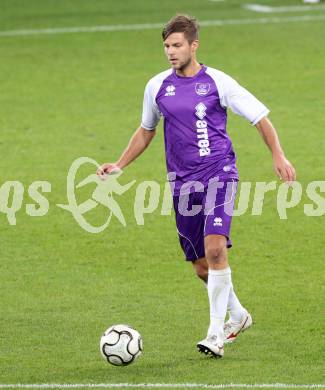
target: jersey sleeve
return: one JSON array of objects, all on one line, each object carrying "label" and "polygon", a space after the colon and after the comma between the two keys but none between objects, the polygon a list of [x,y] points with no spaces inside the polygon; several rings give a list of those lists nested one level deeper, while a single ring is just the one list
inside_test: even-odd
[{"label": "jersey sleeve", "polygon": [[257,124],[261,119],[269,114],[269,109],[252,94],[239,84],[233,79],[229,76],[225,76],[224,93],[221,99],[221,104],[225,107],[229,107],[234,113],[244,117],[253,125]]},{"label": "jersey sleeve", "polygon": [[222,72],[210,68],[209,73],[215,82],[219,93],[220,103],[224,108],[230,108],[235,113],[245,118],[253,125],[257,124],[261,119],[269,114],[269,109],[252,94],[239,84],[230,76]]},{"label": "jersey sleeve", "polygon": [[144,94],[143,106],[141,126],[145,129],[149,131],[155,129],[159,122],[161,114],[155,100],[155,91],[154,84],[152,80],[147,83]]}]

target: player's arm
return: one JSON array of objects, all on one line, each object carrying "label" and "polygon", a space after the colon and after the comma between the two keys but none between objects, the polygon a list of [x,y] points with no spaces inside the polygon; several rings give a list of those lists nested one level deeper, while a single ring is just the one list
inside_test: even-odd
[{"label": "player's arm", "polygon": [[103,180],[107,174],[119,172],[133,161],[145,150],[152,140],[156,133],[156,129],[161,115],[155,100],[157,89],[155,85],[155,80],[151,79],[146,86],[144,96],[142,118],[140,127],[134,133],[127,147],[119,158],[117,162],[104,164],[98,168],[97,173]]},{"label": "player's arm", "polygon": [[266,106],[247,90],[238,84],[235,80],[221,72],[219,87],[221,84],[221,104],[225,107],[230,107],[233,112],[244,117],[253,125],[257,127],[263,138],[266,144],[272,152],[274,168],[277,175],[283,180],[289,183],[295,180],[296,176],[295,171],[291,163],[287,160],[281,147],[277,133],[271,122],[267,117],[269,111]]},{"label": "player's arm", "polygon": [[145,150],[152,140],[156,133],[155,129],[150,130],[150,131],[140,126],[135,132],[131,138],[128,145],[118,160],[114,163],[106,163],[100,166],[97,170],[97,175],[104,179],[107,174],[118,172],[122,169],[128,165],[138,157]]},{"label": "player's arm", "polygon": [[276,131],[271,122],[267,117],[264,117],[255,125],[262,137],[265,143],[268,147],[272,153],[274,170],[280,179],[288,183],[292,182],[296,179],[296,175],[295,170],[292,164],[287,160],[280,144],[278,136]]}]

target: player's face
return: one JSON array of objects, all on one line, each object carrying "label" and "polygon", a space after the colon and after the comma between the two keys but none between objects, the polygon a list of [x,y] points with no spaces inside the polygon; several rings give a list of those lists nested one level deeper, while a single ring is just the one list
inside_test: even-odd
[{"label": "player's face", "polygon": [[172,67],[176,70],[181,70],[186,68],[191,62],[195,55],[196,50],[198,46],[198,41],[195,41],[190,44],[184,35],[184,33],[174,33],[169,35],[164,42],[164,49],[166,56]]}]

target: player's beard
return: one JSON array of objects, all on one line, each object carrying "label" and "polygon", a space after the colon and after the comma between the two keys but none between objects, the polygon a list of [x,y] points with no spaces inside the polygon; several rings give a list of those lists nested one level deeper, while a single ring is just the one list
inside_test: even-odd
[{"label": "player's beard", "polygon": [[185,61],[181,63],[177,66],[174,68],[179,71],[184,72],[184,71],[190,64],[192,60],[191,56],[190,58],[189,56]]}]

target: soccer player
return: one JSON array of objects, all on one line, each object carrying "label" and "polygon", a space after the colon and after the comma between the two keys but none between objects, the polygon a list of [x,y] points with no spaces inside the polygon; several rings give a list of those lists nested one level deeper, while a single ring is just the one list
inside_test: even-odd
[{"label": "soccer player", "polygon": [[[164,130],[166,161],[173,192],[173,199],[179,240],[187,261],[192,263],[197,276],[206,283],[210,307],[210,323],[206,337],[196,345],[199,351],[215,357],[222,357],[224,353],[224,343],[234,341],[239,334],[251,326],[252,318],[248,311],[242,306],[234,291],[228,259],[228,249],[231,245],[230,236],[231,217],[238,179],[236,160],[231,141],[226,131],[227,119],[227,108],[247,119],[252,125],[256,126],[272,153],[275,172],[281,179],[289,183],[295,180],[295,170],[285,156],[278,139],[277,133],[267,116],[269,112],[266,106],[229,76],[222,72],[197,62],[196,53],[199,46],[198,35],[198,26],[195,18],[184,15],[177,15],[165,25],[162,34],[164,49],[171,68],[153,77],[146,86],[144,96],[142,122],[117,162],[104,164],[98,168],[97,173],[103,179],[109,174],[123,169],[139,156],[147,147],[154,137],[160,117],[164,116]],[[225,323],[227,311],[229,311],[229,320]]]}]

